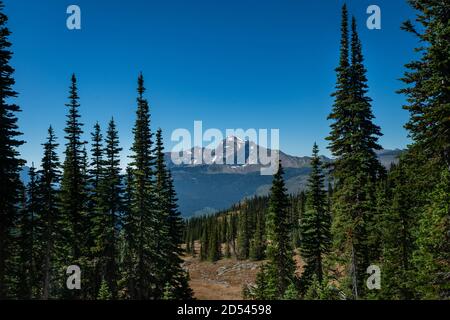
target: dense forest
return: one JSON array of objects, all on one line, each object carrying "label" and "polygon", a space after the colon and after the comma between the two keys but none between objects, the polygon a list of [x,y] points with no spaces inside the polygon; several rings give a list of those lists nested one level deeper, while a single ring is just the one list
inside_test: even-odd
[{"label": "dense forest", "polygon": [[[355,17],[350,20],[346,5],[342,9],[341,40],[339,65],[336,69],[337,80],[332,111],[328,118],[332,123],[328,140],[330,149],[335,158],[332,164],[322,164],[317,145],[313,146],[311,164],[312,168],[306,192],[294,196],[287,194],[284,182],[282,164],[274,178],[270,197],[248,199],[228,210],[212,216],[195,217],[187,221],[184,235],[187,252],[204,260],[214,261],[234,255],[238,259],[265,260],[254,285],[247,285],[243,288],[245,297],[254,299],[450,299],[450,4],[442,1],[408,1],[418,12],[415,25],[412,21],[405,22],[402,28],[418,37],[423,45],[417,49],[420,59],[407,64],[403,81],[406,87],[398,92],[407,96],[407,104],[403,107],[410,112],[410,120],[406,125],[413,143],[388,170],[378,162],[375,151],[382,149],[377,140],[382,134],[380,128],[374,122],[368,88],[361,41],[359,37]],[[381,273],[381,285],[377,290],[369,290],[366,282],[370,275],[367,271],[371,265],[379,266]],[[298,275],[293,257],[296,252],[304,262],[303,272]],[[330,183],[325,185],[326,176],[330,177]],[[195,241],[201,245],[196,251]]]},{"label": "dense forest", "polygon": [[[194,255],[211,262],[232,257],[265,261],[254,284],[243,286],[244,297],[253,299],[450,299],[450,2],[438,0],[409,0],[410,5],[418,12],[415,21],[406,21],[402,28],[419,39],[418,60],[409,62],[403,77],[404,88],[399,93],[408,97],[404,107],[411,115],[406,127],[413,142],[389,170],[380,164],[375,152],[382,148],[378,141],[383,132],[374,122],[362,47],[355,18],[350,18],[346,5],[342,9],[340,54],[330,120],[329,148],[335,158],[331,164],[323,164],[316,143],[312,148],[311,172],[307,190],[297,195],[287,195],[282,162],[274,176],[270,196],[248,199],[219,214],[183,220],[177,206],[177,198],[171,173],[165,162],[162,129],[152,130],[150,109],[142,74],[138,76],[135,121],[129,166],[122,168],[119,160],[122,153],[115,121],[112,117],[104,131],[98,122],[91,130],[91,142],[85,141],[76,76],[71,77],[66,107],[67,113],[63,139],[57,138],[51,124],[42,145],[42,159],[39,167],[31,166],[27,186],[20,179],[19,173],[26,162],[18,152],[23,144],[17,118],[21,108],[13,102],[18,94],[14,89],[14,70],[10,63],[12,55],[7,18],[0,0],[0,299],[77,299],[104,300],[193,299],[188,273],[182,268],[183,254]],[[78,290],[69,290],[66,284],[68,267],[76,265],[82,270],[82,287]],[[370,290],[367,285],[367,268],[372,265],[380,266],[381,289]],[[304,264],[302,273],[298,274],[294,256],[299,256]],[[63,160],[57,152],[60,142],[65,147]]]},{"label": "dense forest", "polygon": [[[155,134],[151,131],[150,108],[145,95],[144,79],[142,74],[138,77],[136,119],[133,131],[134,139],[130,156],[131,160],[124,175],[120,166],[120,155],[119,136],[114,118],[110,120],[104,132],[98,122],[92,130],[90,144],[82,139],[83,125],[79,111],[80,103],[75,74],[71,79],[67,104],[64,161],[61,162],[57,153],[58,139],[50,125],[42,150],[41,168],[37,170],[33,165],[29,171],[30,182],[24,186],[19,178],[19,170],[24,163],[16,148],[24,143],[20,138],[16,115],[20,110],[18,106],[8,103],[9,99],[18,96],[14,89],[13,69],[8,63],[12,55],[8,38],[10,33],[6,26],[7,17],[0,12],[0,173],[1,177],[0,210],[0,299],[192,299],[192,293],[188,283],[188,276],[181,266],[181,248],[183,221],[177,209],[176,196],[171,175],[164,161],[164,150],[161,128]],[[70,291],[66,286],[68,266],[76,266],[82,271],[82,287]],[[4,7],[0,1],[0,11]]]}]

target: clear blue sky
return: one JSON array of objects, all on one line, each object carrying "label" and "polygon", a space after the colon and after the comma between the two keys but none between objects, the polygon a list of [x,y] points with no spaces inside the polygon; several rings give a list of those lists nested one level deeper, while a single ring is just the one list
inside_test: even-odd
[{"label": "clear blue sky", "polygon": [[[79,80],[82,120],[85,124],[86,137],[97,119],[104,128],[112,115],[117,120],[124,156],[131,144],[131,131],[135,116],[136,78],[140,70],[145,74],[154,127],[163,127],[168,148],[171,131],[177,128],[192,129],[194,120],[202,120],[205,128],[220,128],[223,132],[228,128],[280,128],[281,150],[294,155],[309,155],[313,141],[318,141],[322,153],[329,155],[325,139],[330,129],[326,118],[331,108],[335,79],[334,69],[338,63],[340,11],[343,1],[327,0],[279,0],[275,1],[245,0],[170,0],[166,1],[120,0],[5,0],[13,44],[16,89],[20,94],[18,101],[23,111],[20,115],[20,126],[27,144],[21,149],[23,157],[30,161],[39,162],[47,127],[53,124],[62,145],[70,74],[75,71]],[[380,143],[386,148],[403,148],[408,144],[407,133],[403,128],[409,114],[401,108],[404,98],[394,92],[403,85],[399,80],[404,70],[403,65],[411,59],[416,41],[412,36],[400,30],[401,22],[415,14],[403,0],[349,0],[349,11],[356,16],[363,44],[376,122],[385,134]],[[82,31],[69,31],[66,27],[66,7],[71,4],[80,5],[82,12]],[[380,5],[382,12],[382,30],[367,30],[366,25],[366,8],[372,4]]]}]

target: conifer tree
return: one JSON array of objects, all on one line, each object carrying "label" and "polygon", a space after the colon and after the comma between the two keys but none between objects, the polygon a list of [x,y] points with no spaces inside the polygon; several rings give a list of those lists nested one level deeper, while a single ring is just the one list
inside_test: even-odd
[{"label": "conifer tree", "polygon": [[133,269],[127,272],[128,279],[126,281],[130,297],[134,299],[148,299],[155,296],[155,288],[157,280],[155,276],[156,272],[156,264],[159,259],[159,254],[156,250],[156,241],[155,237],[158,220],[158,215],[155,205],[156,201],[154,175],[154,169],[155,161],[153,153],[153,135],[150,129],[150,120],[149,105],[144,96],[145,89],[144,84],[144,79],[141,73],[138,79],[137,118],[133,129],[134,139],[132,147],[132,161],[130,165],[132,168],[132,194],[130,215],[126,220],[127,239],[131,253],[132,260],[131,267]]},{"label": "conifer tree", "polygon": [[98,202],[95,217],[93,223],[93,232],[96,236],[93,250],[94,254],[100,261],[99,271],[103,276],[112,298],[117,298],[118,266],[118,242],[120,223],[120,217],[123,207],[122,198],[123,194],[122,181],[120,173],[120,153],[122,149],[119,146],[119,141],[118,134],[114,120],[112,118],[108,126],[105,142],[105,148],[101,151],[104,155],[100,168],[101,171],[98,183]]},{"label": "conifer tree", "polygon": [[323,263],[324,259],[324,255],[328,253],[331,243],[331,217],[328,208],[326,191],[324,189],[324,176],[322,172],[322,162],[319,155],[319,150],[317,144],[313,145],[313,154],[311,163],[312,169],[308,182],[307,209],[303,216],[301,227],[302,234],[301,251],[301,255],[304,260],[306,265],[303,277],[304,281],[307,285],[315,274],[320,284],[323,281],[324,269]]},{"label": "conifer tree", "polygon": [[61,217],[60,216],[59,195],[58,186],[61,176],[59,158],[56,150],[59,145],[58,144],[52,127],[50,126],[48,130],[48,134],[47,141],[43,144],[44,152],[39,173],[39,177],[38,186],[41,205],[39,243],[42,248],[42,299],[46,300],[52,297],[55,287],[53,286],[56,276],[55,263],[56,265],[56,256],[55,239],[61,236],[59,231]]},{"label": "conifer tree", "polygon": [[413,263],[416,269],[415,277],[416,289],[418,293],[418,297],[422,299],[450,299],[450,221],[449,217],[450,209],[450,172],[447,168],[443,168],[441,174],[441,178],[431,194],[430,203],[424,209],[424,211],[419,220],[419,227],[416,241],[417,249],[413,254]]},{"label": "conifer tree", "polygon": [[91,151],[90,149],[91,160],[87,169],[87,174],[85,178],[87,181],[87,197],[86,220],[90,223],[88,227],[89,232],[86,238],[86,247],[90,250],[87,250],[86,255],[87,262],[83,271],[84,283],[83,289],[86,295],[90,298],[96,298],[102,281],[100,275],[104,271],[99,264],[100,259],[96,256],[98,252],[96,242],[101,236],[104,226],[97,226],[101,218],[102,210],[100,210],[101,194],[101,189],[100,185],[103,178],[103,168],[104,164],[103,153],[103,137],[99,123],[97,121],[91,134]]},{"label": "conifer tree", "polygon": [[239,227],[237,240],[238,250],[238,258],[244,260],[249,257],[250,244],[251,236],[251,230],[250,219],[248,211],[246,208],[241,207],[238,217],[238,229]]},{"label": "conifer tree", "polygon": [[264,258],[265,242],[265,226],[262,214],[260,212],[256,212],[256,223],[254,235],[252,239],[250,244],[249,255],[252,260],[261,260]]},{"label": "conifer tree", "polygon": [[32,299],[37,283],[36,279],[37,271],[36,260],[38,256],[36,238],[38,230],[37,224],[38,218],[39,211],[40,213],[37,180],[37,174],[33,162],[29,172],[29,178],[30,180],[26,188],[23,192],[23,202],[18,228],[20,233],[19,238],[19,247],[20,251],[19,256],[19,269],[17,295],[19,299]]},{"label": "conifer tree", "polygon": [[409,69],[402,80],[408,86],[399,91],[407,96],[407,104],[403,107],[410,112],[410,119],[406,126],[415,142],[429,158],[436,158],[447,165],[450,171],[450,77],[449,73],[450,65],[450,40],[450,7],[447,1],[431,0],[408,0],[409,4],[417,11],[416,25],[410,21],[404,22],[403,29],[415,35],[420,42],[420,46],[416,49],[420,54],[420,59],[410,62],[405,66]]},{"label": "conifer tree", "polygon": [[209,226],[209,234],[208,255],[208,260],[212,262],[214,262],[220,259],[221,255],[221,245],[219,239],[217,224],[216,226],[210,219]]},{"label": "conifer tree", "polygon": [[187,275],[181,266],[182,262],[181,256],[183,252],[181,245],[183,241],[182,235],[183,227],[183,221],[179,212],[177,203],[176,194],[171,173],[167,168],[165,162],[165,155],[162,134],[162,130],[158,129],[156,135],[156,189],[158,200],[159,215],[158,240],[161,244],[161,250],[165,250],[162,254],[162,262],[160,271],[162,274],[160,285],[166,285],[162,289],[162,294],[165,295],[170,291],[170,296],[176,299],[186,299],[191,298],[192,293],[188,285]]},{"label": "conifer tree", "polygon": [[8,18],[3,12],[4,4],[0,0],[0,109],[0,179],[2,186],[0,189],[0,293],[0,300],[11,297],[10,293],[12,289],[10,276],[12,273],[13,242],[12,227],[18,216],[20,197],[20,192],[23,187],[19,175],[19,171],[24,162],[20,157],[18,149],[24,142],[18,138],[22,134],[18,131],[17,118],[16,114],[21,111],[19,106],[10,102],[10,98],[16,98],[17,94],[13,89],[15,82],[13,76],[14,70],[9,63],[13,53],[10,50],[11,44],[9,41],[10,32],[6,25]]},{"label": "conifer tree", "polygon": [[450,142],[449,138],[450,100],[449,53],[450,43],[448,39],[449,33],[450,7],[446,1],[429,1],[418,0],[408,2],[417,11],[416,24],[410,21],[404,22],[403,29],[415,35],[421,44],[416,50],[420,58],[407,64],[407,68],[403,80],[407,87],[399,91],[407,96],[407,104],[403,107],[410,112],[410,119],[406,126],[415,143],[408,150],[409,161],[407,174],[409,179],[408,197],[414,202],[409,204],[414,210],[418,223],[415,233],[415,248],[412,260],[415,272],[410,276],[415,280],[411,285],[415,290],[416,298],[429,299],[446,298],[450,297],[449,290],[448,244],[449,240],[448,205],[449,201],[448,176],[450,169]]},{"label": "conifer tree", "polygon": [[113,297],[111,291],[108,286],[107,281],[103,280],[101,283],[101,284],[97,298],[99,300],[112,300]]},{"label": "conifer tree", "polygon": [[[178,257],[179,246],[181,239],[180,230],[175,227],[170,225],[169,218],[170,214],[176,213],[176,205],[170,197],[175,195],[169,195],[169,174],[165,164],[164,153],[164,148],[162,134],[162,130],[158,129],[156,133],[155,148],[155,160],[156,164],[155,169],[155,189],[157,205],[156,227],[155,230],[156,249],[159,254],[157,264],[157,279],[160,295],[163,295],[167,285],[171,285],[171,283],[176,266],[176,261],[181,263]],[[174,227],[174,230],[168,230],[172,227]],[[175,233],[170,235],[170,231]],[[172,240],[177,241],[173,244]],[[172,235],[175,239],[171,239]],[[175,212],[170,212],[174,210]]]},{"label": "conifer tree", "polygon": [[95,209],[98,205],[99,199],[99,193],[100,189],[99,186],[103,176],[103,168],[104,162],[103,155],[104,151],[103,146],[103,137],[99,123],[97,122],[94,126],[94,130],[91,134],[92,143],[91,152],[91,161],[88,172],[89,174],[89,187],[90,191],[89,198],[89,213],[92,214]]},{"label": "conifer tree", "polygon": [[[374,259],[378,259],[379,238],[371,233],[378,221],[374,207],[375,183],[377,178],[384,175],[384,171],[376,156],[375,151],[382,148],[377,142],[380,135],[380,128],[373,123],[373,116],[370,103],[371,99],[367,95],[367,85],[366,70],[364,66],[361,45],[356,28],[356,20],[352,19],[352,32],[350,49],[348,38],[348,14],[344,5],[342,16],[342,26],[341,57],[340,66],[337,70],[338,78],[333,110],[329,118],[333,120],[329,137],[331,150],[336,159],[333,165],[332,173],[336,186],[333,209],[334,218],[332,230],[334,238],[334,256],[338,265],[346,265],[346,271],[341,282],[343,287],[352,290],[346,293],[356,298],[364,295],[365,281],[365,270]],[[348,53],[351,48],[351,62]]]},{"label": "conifer tree", "polygon": [[258,291],[257,298],[262,299],[282,299],[288,287],[296,282],[295,275],[295,263],[293,259],[293,251],[291,247],[290,234],[290,226],[288,220],[288,206],[289,206],[287,193],[283,177],[284,171],[280,162],[278,171],[274,176],[270,197],[268,214],[266,220],[266,230],[268,242],[266,252],[266,256],[269,261],[261,270],[258,276]]},{"label": "conifer tree", "polygon": [[[86,180],[86,156],[85,143],[82,139],[83,130],[82,129],[83,124],[79,120],[80,116],[79,111],[79,100],[76,76],[72,75],[70,90],[69,101],[66,105],[69,109],[67,117],[65,132],[66,143],[65,158],[63,166],[63,174],[61,182],[61,213],[62,217],[61,222],[62,235],[60,252],[62,262],[61,271],[65,267],[77,263],[85,265],[82,261],[86,252],[86,237],[82,236],[85,232],[88,224],[86,212],[87,189]],[[67,292],[68,295],[77,294],[74,292]]]},{"label": "conifer tree", "polygon": [[384,192],[384,203],[379,204],[384,210],[382,221],[383,247],[383,283],[381,293],[381,297],[389,299],[412,299],[415,289],[411,281],[413,274],[412,255],[415,249],[415,240],[414,231],[416,228],[417,221],[416,211],[411,206],[414,202],[410,197],[409,189],[411,185],[406,172],[404,164],[401,161],[398,166],[394,166],[391,170],[389,178],[389,190]]},{"label": "conifer tree", "polygon": [[[331,129],[330,136],[326,139],[330,141],[330,148],[335,156],[340,157],[351,152],[350,147],[345,141],[348,139],[350,132],[351,118],[351,114],[348,106],[350,99],[349,95],[350,91],[350,74],[349,51],[350,45],[349,41],[348,20],[348,12],[345,3],[342,8],[341,36],[340,45],[340,55],[339,66],[335,69],[337,76],[336,91],[331,95],[335,99],[332,111],[328,118],[334,122],[330,125]],[[334,165],[339,166],[339,162]]]}]

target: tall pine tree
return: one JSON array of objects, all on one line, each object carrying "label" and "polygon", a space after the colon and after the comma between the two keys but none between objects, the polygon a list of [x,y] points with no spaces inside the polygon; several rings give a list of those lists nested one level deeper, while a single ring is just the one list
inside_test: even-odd
[{"label": "tall pine tree", "polygon": [[346,270],[341,280],[344,289],[351,289],[347,294],[357,298],[364,295],[365,281],[365,271],[372,261],[379,258],[379,238],[370,234],[378,222],[374,208],[375,182],[378,177],[385,173],[374,152],[382,148],[377,142],[380,135],[380,128],[373,123],[373,115],[371,109],[370,99],[367,95],[367,85],[366,70],[363,64],[362,50],[356,27],[356,22],[353,17],[352,24],[351,44],[349,48],[347,13],[345,5],[342,14],[342,32],[340,65],[337,69],[337,91],[332,95],[336,98],[333,110],[329,118],[333,120],[330,136],[326,139],[330,141],[330,148],[336,159],[333,165],[333,177],[336,184],[333,209],[334,213],[333,225],[332,229],[334,238],[334,256],[338,265],[344,265]]},{"label": "tall pine tree", "polygon": [[15,82],[13,76],[14,70],[9,63],[13,53],[10,50],[11,44],[9,41],[10,32],[6,25],[8,18],[3,12],[4,6],[2,1],[0,1],[0,179],[1,183],[0,192],[0,299],[10,298],[11,282],[10,276],[13,272],[12,265],[13,250],[12,246],[14,241],[12,233],[13,225],[18,216],[19,205],[21,190],[23,187],[19,177],[19,171],[24,162],[19,156],[18,149],[24,142],[18,138],[21,134],[18,130],[16,113],[20,112],[20,108],[15,104],[9,103],[9,99],[17,97],[17,93],[13,89]]},{"label": "tall pine tree", "polygon": [[[79,106],[80,108],[76,77],[72,74],[70,90],[69,101],[66,105],[69,109],[67,117],[65,132],[66,143],[65,158],[63,166],[63,174],[61,182],[61,225],[62,237],[59,252],[61,256],[61,261],[60,272],[65,272],[64,268],[74,264],[79,264],[81,268],[84,266],[83,259],[86,252],[86,238],[84,235],[87,225],[86,204],[87,196],[86,173],[86,152],[84,148],[86,142],[82,140],[83,129],[83,125],[80,121]],[[64,291],[68,296],[72,297],[77,293]]]},{"label": "tall pine tree", "polygon": [[[100,266],[99,271],[103,276],[112,298],[117,298],[118,266],[118,243],[121,213],[123,209],[123,194],[122,179],[120,173],[120,153],[122,149],[119,146],[118,134],[114,120],[112,118],[109,123],[105,143],[105,147],[104,152],[105,158],[102,164],[102,172],[101,177],[98,183],[99,195],[93,227],[95,236],[94,254],[100,261]],[[101,283],[97,283],[96,288],[100,289]]]},{"label": "tall pine tree", "polygon": [[283,177],[284,171],[280,161],[278,172],[274,176],[270,195],[269,208],[266,220],[266,226],[267,242],[266,256],[268,263],[262,268],[258,274],[256,296],[257,299],[282,299],[285,295],[287,288],[292,289],[292,285],[295,285],[295,263],[293,259],[293,253],[290,236],[291,228],[288,219],[288,208],[289,204],[288,200],[287,191]]},{"label": "tall pine tree", "polygon": [[156,250],[156,229],[158,222],[158,214],[155,207],[156,201],[155,188],[154,169],[155,161],[153,151],[153,135],[150,128],[150,114],[148,101],[144,97],[145,90],[144,83],[144,79],[141,73],[138,79],[137,118],[133,129],[134,137],[134,141],[131,149],[133,153],[131,157],[132,161],[130,164],[133,176],[132,181],[132,195],[130,215],[126,219],[126,225],[127,239],[132,257],[131,270],[126,273],[128,278],[125,280],[129,296],[134,299],[149,299],[155,297],[157,289],[157,263],[160,259],[159,254]]},{"label": "tall pine tree", "polygon": [[311,163],[312,169],[308,182],[307,209],[303,215],[301,227],[302,238],[301,245],[301,255],[306,265],[303,276],[305,284],[309,285],[314,275],[321,284],[324,277],[324,268],[323,263],[325,254],[329,253],[331,242],[331,217],[328,210],[327,195],[324,186],[324,176],[322,172],[322,162],[319,155],[319,150],[317,144],[313,145],[313,154]]},{"label": "tall pine tree", "polygon": [[52,127],[50,126],[48,130],[48,134],[47,141],[43,144],[44,152],[41,164],[42,169],[39,172],[39,180],[38,184],[39,194],[41,204],[40,223],[39,243],[42,251],[42,276],[41,285],[42,289],[41,298],[46,300],[52,297],[55,289],[54,283],[56,276],[55,263],[56,265],[55,238],[61,237],[59,230],[61,217],[60,216],[59,193],[58,186],[61,176],[59,158],[57,152],[58,144]]}]

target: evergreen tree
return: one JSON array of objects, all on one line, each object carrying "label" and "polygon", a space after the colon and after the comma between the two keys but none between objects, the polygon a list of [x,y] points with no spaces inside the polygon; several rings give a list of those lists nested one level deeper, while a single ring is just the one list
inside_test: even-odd
[{"label": "evergreen tree", "polygon": [[286,291],[290,285],[295,284],[295,263],[293,259],[293,251],[291,247],[290,234],[290,226],[288,222],[288,198],[285,185],[283,178],[284,171],[280,162],[278,171],[274,176],[270,197],[268,214],[266,220],[266,231],[268,243],[267,245],[266,256],[269,261],[260,271],[257,282],[258,290],[257,298],[261,299],[282,299]]},{"label": "evergreen tree", "polygon": [[108,286],[107,281],[103,280],[101,283],[101,284],[97,298],[99,300],[112,300],[113,297],[111,291]]},{"label": "evergreen tree", "polygon": [[150,120],[149,105],[147,101],[144,97],[144,79],[141,74],[138,80],[137,117],[133,131],[134,137],[134,141],[131,149],[133,153],[131,157],[132,161],[130,164],[133,176],[132,181],[132,194],[130,215],[126,220],[126,229],[132,261],[131,265],[132,269],[126,273],[129,278],[125,280],[130,297],[134,299],[148,299],[155,296],[156,277],[157,267],[156,263],[160,259],[159,254],[156,250],[156,229],[158,226],[158,213],[155,207],[156,201],[154,175],[154,162],[152,134],[150,128]]},{"label": "evergreen tree", "polygon": [[44,150],[44,154],[41,163],[42,168],[39,172],[39,179],[38,186],[41,205],[40,222],[41,230],[38,241],[42,249],[42,299],[46,300],[52,297],[56,285],[53,285],[56,277],[55,262],[56,264],[56,256],[55,239],[61,236],[59,229],[61,217],[60,218],[59,195],[58,186],[61,176],[59,158],[56,150],[59,145],[56,141],[56,137],[51,125],[48,130],[48,136],[47,141],[43,144]]},{"label": "evergreen tree", "polygon": [[37,268],[36,264],[37,254],[37,248],[36,237],[38,230],[37,226],[38,212],[40,211],[38,194],[37,177],[36,170],[33,163],[29,171],[29,183],[23,193],[23,202],[20,219],[18,227],[20,231],[19,240],[19,246],[20,250],[19,257],[19,267],[17,295],[19,299],[32,299],[37,283]]},{"label": "evergreen tree", "polygon": [[15,82],[13,76],[14,70],[9,63],[13,53],[10,50],[11,44],[9,41],[10,32],[6,25],[8,18],[3,12],[4,6],[2,1],[0,1],[0,107],[0,179],[2,186],[0,190],[0,300],[7,298],[11,298],[11,281],[10,276],[13,272],[13,267],[12,260],[14,252],[13,247],[13,237],[12,230],[15,222],[18,216],[21,188],[23,188],[19,175],[19,171],[24,162],[19,156],[18,149],[24,142],[18,138],[21,134],[18,130],[16,113],[20,112],[19,106],[9,103],[10,99],[17,97],[17,93],[13,89]]},{"label": "evergreen tree", "polygon": [[[85,232],[88,224],[86,213],[87,188],[86,181],[86,152],[84,148],[85,143],[82,139],[82,128],[83,124],[79,121],[80,116],[79,111],[79,100],[76,77],[73,75],[71,81],[69,103],[65,105],[70,109],[67,118],[65,132],[66,143],[65,158],[63,166],[63,174],[61,182],[61,211],[62,219],[60,220],[62,233],[61,247],[58,251],[61,256],[62,264],[60,272],[64,272],[64,268],[70,265],[79,263],[80,267],[84,266],[83,258],[86,253],[86,237],[82,236]],[[66,291],[68,295],[72,296],[77,293]]]},{"label": "evergreen tree", "polygon": [[89,187],[90,191],[89,204],[89,213],[92,214],[95,210],[99,203],[99,193],[100,189],[99,186],[103,176],[103,168],[104,162],[103,155],[104,151],[103,146],[103,137],[99,123],[97,122],[94,126],[94,130],[91,134],[92,143],[91,154],[91,161],[88,173],[89,173]]},{"label": "evergreen tree", "polygon": [[122,201],[123,191],[120,170],[120,153],[122,149],[119,146],[119,141],[118,134],[114,120],[112,118],[108,126],[106,140],[105,138],[104,160],[102,160],[101,173],[100,179],[98,183],[99,194],[95,217],[93,224],[93,229],[96,236],[93,250],[94,254],[100,261],[99,271],[103,276],[112,298],[117,298],[118,264],[118,241],[120,222],[120,217],[123,206]]},{"label": "evergreen tree", "polygon": [[159,271],[162,275],[160,285],[166,284],[162,291],[164,297],[170,290],[170,296],[175,299],[187,299],[191,297],[192,293],[188,286],[187,275],[181,267],[182,261],[181,256],[183,253],[181,246],[182,242],[183,221],[178,210],[176,194],[173,184],[171,173],[166,166],[162,134],[162,130],[158,129],[156,135],[156,189],[160,214],[160,218],[158,230],[158,241],[163,251],[163,260]]},{"label": "evergreen tree", "polygon": [[416,284],[419,298],[426,299],[450,299],[450,221],[449,217],[450,211],[450,173],[447,168],[443,168],[440,181],[435,187],[431,194],[430,203],[426,206],[420,218],[418,232],[416,241],[417,249],[413,255],[413,263],[417,271],[415,275]]},{"label": "evergreen tree", "polygon": [[328,253],[331,245],[331,217],[328,208],[326,191],[324,189],[324,176],[322,172],[322,162],[319,156],[319,150],[317,144],[314,144],[311,164],[312,168],[308,183],[307,209],[303,216],[301,228],[302,232],[301,253],[303,259],[306,265],[303,280],[307,285],[310,281],[312,276],[315,275],[320,283],[323,281],[324,275],[323,265],[324,255]]},{"label": "evergreen tree", "polygon": [[88,166],[86,180],[87,178],[87,219],[90,223],[89,230],[86,241],[86,246],[90,249],[87,253],[87,265],[83,271],[84,283],[83,287],[85,294],[92,298],[96,298],[103,278],[99,275],[104,272],[99,264],[98,249],[95,244],[101,236],[105,226],[97,224],[102,220],[102,211],[100,205],[102,193],[100,184],[104,177],[104,162],[103,137],[99,123],[94,124],[94,129],[91,135],[91,151],[90,149],[91,160]]},{"label": "evergreen tree", "polygon": [[[365,270],[374,259],[378,259],[379,241],[377,235],[370,234],[378,221],[374,207],[375,183],[378,178],[384,175],[384,171],[374,152],[382,147],[376,142],[381,134],[380,128],[373,123],[373,116],[370,103],[371,99],[367,95],[367,84],[366,71],[364,67],[361,45],[357,32],[355,19],[352,20],[351,48],[349,48],[347,13],[344,5],[342,16],[342,26],[341,57],[340,66],[337,70],[338,78],[333,110],[329,118],[334,121],[331,127],[331,133],[329,137],[331,150],[336,159],[334,163],[332,172],[336,187],[334,194],[333,211],[334,216],[332,229],[334,241],[334,255],[337,265],[346,265],[346,270],[341,281],[343,288],[352,290],[346,293],[356,298],[364,295],[365,281]],[[349,50],[351,49],[351,61],[349,62]]]},{"label": "evergreen tree", "polygon": [[450,7],[447,2],[434,0],[430,1],[418,0],[409,2],[412,7],[417,10],[416,25],[410,21],[405,22],[403,29],[417,36],[421,44],[416,50],[421,58],[406,65],[409,70],[405,74],[403,80],[407,87],[399,92],[407,96],[407,104],[403,107],[410,112],[410,119],[406,126],[415,142],[408,150],[409,161],[407,174],[409,179],[408,199],[418,222],[415,232],[415,248],[412,259],[414,281],[411,285],[415,290],[416,298],[435,299],[449,297],[449,249],[448,220],[449,186],[448,173],[450,169],[450,145],[449,134],[450,104],[449,51],[450,43],[448,39],[449,33]]},{"label": "evergreen tree", "polygon": [[414,277],[412,273],[412,255],[415,248],[415,240],[414,233],[417,217],[414,208],[410,206],[414,203],[410,197],[409,189],[411,185],[402,162],[398,166],[394,166],[391,170],[389,178],[389,189],[379,196],[384,198],[384,202],[377,205],[385,210],[382,221],[383,247],[383,281],[381,297],[388,299],[413,299],[414,285],[411,280]]},{"label": "evergreen tree", "polygon": [[221,244],[219,240],[218,229],[216,225],[215,226],[211,220],[210,219],[209,228],[210,232],[209,233],[208,255],[208,260],[212,262],[214,262],[220,259],[221,255]]},{"label": "evergreen tree", "polygon": [[164,153],[164,148],[162,134],[162,130],[158,129],[156,133],[155,148],[156,167],[155,168],[155,189],[157,205],[156,228],[155,227],[156,251],[159,253],[157,265],[158,289],[160,295],[164,295],[167,285],[171,285],[171,282],[176,265],[175,260],[179,262],[177,252],[179,252],[178,246],[181,239],[180,230],[171,230],[178,234],[173,234],[175,238],[176,243],[171,242],[169,219],[169,212],[177,209],[175,203],[170,203],[169,194],[169,190],[168,171],[165,164]]},{"label": "evergreen tree", "polygon": [[252,260],[261,260],[264,258],[265,244],[265,226],[262,214],[258,211],[256,214],[256,223],[254,235],[251,241],[250,246],[249,255]]},{"label": "evergreen tree", "polygon": [[238,217],[238,235],[237,239],[238,251],[238,258],[244,260],[249,257],[250,244],[251,236],[251,229],[249,213],[246,208],[241,207]]},{"label": "evergreen tree", "polygon": [[402,80],[408,87],[399,91],[406,95],[408,104],[403,107],[410,112],[410,119],[406,126],[415,142],[429,158],[435,158],[444,163],[450,168],[450,72],[450,43],[449,39],[450,33],[450,6],[447,1],[433,0],[408,0],[409,4],[417,11],[416,26],[410,21],[405,22],[403,29],[417,36],[421,46],[415,50],[420,53],[420,59],[409,63],[405,66],[409,69]]}]

